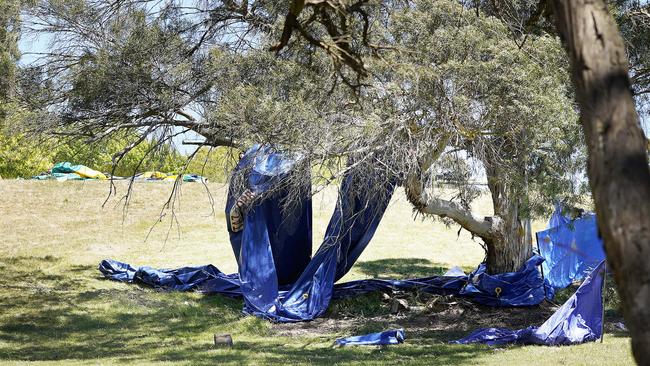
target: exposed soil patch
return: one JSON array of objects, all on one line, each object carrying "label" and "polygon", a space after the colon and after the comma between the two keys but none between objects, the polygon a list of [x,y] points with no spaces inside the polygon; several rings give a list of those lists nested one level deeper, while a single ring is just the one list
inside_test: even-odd
[{"label": "exposed soil patch", "polygon": [[[310,322],[282,324],[273,324],[273,333],[282,336],[312,336],[354,335],[385,330],[392,328],[404,328],[410,341],[415,343],[419,340],[446,342],[463,337],[477,328],[498,327],[517,329],[541,324],[556,311],[559,306],[546,302],[536,306],[524,308],[496,308],[478,305],[465,299],[451,296],[441,296],[425,294],[402,294],[389,296],[380,294],[361,296],[360,298],[335,301],[330,305],[330,310],[325,316]],[[621,327],[622,318],[615,316],[606,316],[605,332],[614,333],[627,332]],[[395,313],[390,312],[396,308],[392,304],[396,298],[406,299],[409,305],[408,309],[402,309]]]}]

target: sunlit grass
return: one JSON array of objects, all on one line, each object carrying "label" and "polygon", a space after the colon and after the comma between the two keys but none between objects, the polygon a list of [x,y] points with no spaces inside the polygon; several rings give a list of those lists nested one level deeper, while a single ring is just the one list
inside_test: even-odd
[{"label": "sunlit grass", "polygon": [[[183,184],[180,206],[175,210],[181,229],[171,225],[170,213],[148,234],[170,192],[171,184],[138,183],[126,216],[117,195],[102,206],[108,192],[106,182],[65,182],[0,181],[0,362],[11,364],[38,362],[61,364],[139,364],[162,363],[195,365],[234,364],[323,364],[342,363],[393,364],[397,363],[491,365],[530,364],[610,365],[631,363],[628,337],[617,333],[607,333],[604,344],[594,343],[571,347],[511,347],[496,349],[480,346],[451,346],[445,342],[456,334],[424,329],[406,329],[408,341],[400,346],[384,348],[332,348],[334,338],[358,332],[374,331],[400,325],[400,319],[389,316],[378,294],[335,302],[330,310],[349,321],[339,328],[321,329],[323,322],[281,326],[241,314],[242,301],[218,296],[205,296],[194,293],[162,293],[154,290],[103,280],[95,267],[101,259],[110,257],[138,265],[165,267],[212,263],[227,273],[237,271],[225,228],[223,212],[225,186],[209,185],[214,201],[214,210],[202,184]],[[374,277],[406,277],[438,274],[454,264],[470,270],[484,258],[481,248],[466,232],[429,221],[413,220],[411,210],[399,191],[374,238],[347,279]],[[314,198],[314,251],[322,236],[334,204],[335,192],[330,190]],[[214,348],[211,336],[216,333],[231,333],[236,344],[232,348]],[[483,199],[476,203],[476,210],[489,215],[489,200]],[[286,329],[305,329],[301,334],[283,335]],[[464,332],[461,315],[457,332]],[[386,315],[380,320],[372,317],[378,314]]]}]

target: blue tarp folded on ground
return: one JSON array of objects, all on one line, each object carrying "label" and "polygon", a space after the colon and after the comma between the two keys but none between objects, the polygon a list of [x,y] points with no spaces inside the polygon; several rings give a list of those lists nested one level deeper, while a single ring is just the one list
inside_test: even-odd
[{"label": "blue tarp folded on ground", "polygon": [[512,330],[500,328],[491,328],[479,329],[468,336],[452,343],[466,344],[471,343],[482,343],[490,345],[514,344],[565,345],[582,343],[599,339],[602,333],[602,294],[603,278],[605,274],[605,262],[601,261],[573,295],[545,322],[539,327],[532,327],[516,330]]},{"label": "blue tarp folded on ground", "polygon": [[191,267],[184,267],[173,269],[157,269],[145,266],[136,269],[130,265],[122,262],[111,260],[102,260],[99,265],[99,269],[105,277],[122,282],[133,282],[168,291],[198,291],[208,293],[218,293],[227,296],[234,297],[238,297],[242,296],[240,282],[237,274],[224,274],[215,267],[210,265]]},{"label": "blue tarp folded on ground", "polygon": [[[329,298],[343,298],[378,291],[415,290],[432,294],[464,296],[477,303],[493,306],[530,306],[538,304],[544,299],[544,287],[533,288],[527,280],[532,279],[534,283],[540,283],[539,274],[534,265],[542,260],[538,255],[530,259],[518,272],[508,273],[486,277],[477,275],[484,272],[482,265],[470,275],[456,276],[434,276],[402,280],[367,279],[335,284],[331,290],[326,289]],[[220,294],[232,297],[244,296],[238,274],[224,274],[212,265],[180,268],[176,269],[156,269],[146,266],[135,268],[128,264],[108,259],[100,262],[99,269],[107,278],[124,282],[133,282],[168,291],[196,291],[212,294]],[[307,314],[305,319],[281,318],[274,311],[270,317],[265,313],[246,311],[263,317],[283,322],[313,319],[326,310],[328,303],[319,302],[303,307],[313,312]],[[278,290],[278,299],[287,299],[292,288],[288,286],[280,286]],[[499,297],[494,290],[494,283],[500,283],[503,289]],[[470,291],[463,291],[471,277],[474,282]],[[490,278],[485,284],[477,279]],[[312,282],[314,287],[322,282]],[[319,296],[320,302],[324,297]]]},{"label": "blue tarp folded on ground", "polygon": [[545,259],[542,268],[545,277],[554,288],[565,288],[573,282],[581,280],[585,277],[589,270],[606,258],[602,240],[599,236],[595,213],[586,213],[578,218],[572,219],[563,213],[562,205],[557,205],[556,209],[549,222],[549,228],[536,234],[540,253]]},{"label": "blue tarp folded on ground", "polygon": [[335,343],[342,346],[351,345],[391,345],[403,343],[405,339],[404,329],[395,329],[381,332],[373,333],[357,336],[346,337],[337,339]]},{"label": "blue tarp folded on ground", "polygon": [[544,300],[545,296],[550,299],[555,295],[552,287],[547,285],[537,269],[545,260],[541,257],[536,255],[529,259],[517,272],[505,273],[494,275],[487,274],[485,263],[481,264],[477,269],[469,275],[468,284],[460,291],[460,295],[468,297],[479,303],[495,307],[499,306],[506,307],[529,306],[538,304]]},{"label": "blue tarp folded on ground", "polygon": [[[311,204],[308,191],[298,204],[284,205],[290,193],[288,188],[281,187],[299,159],[276,151],[270,147],[257,145],[247,151],[236,168],[234,176],[240,173],[246,180],[246,188],[262,198],[245,212],[243,232],[230,232],[232,246],[239,265],[239,275],[225,275],[213,266],[197,267],[159,271],[146,267],[136,270],[132,280],[165,289],[176,290],[196,289],[205,292],[220,293],[224,287],[227,295],[240,294],[245,298],[244,312],[276,321],[283,322],[311,320],[325,312],[333,295],[338,297],[378,290],[415,289],[432,293],[455,294],[468,297],[479,303],[494,306],[527,306],[539,304],[545,297],[544,283],[537,267],[544,260],[537,256],[530,259],[519,271],[492,276],[487,274],[484,264],[468,276],[447,277],[439,276],[407,280],[362,280],[334,286],[335,282],[347,273],[368,244],[377,228],[396,185],[387,179],[381,196],[371,196],[372,189],[362,189],[372,183],[366,178],[356,178],[352,168],[343,178],[336,207],[326,231],[324,241],[311,259]],[[99,268],[108,277],[123,281],[125,276],[107,268],[133,270],[129,265],[105,260]],[[236,192],[235,184],[231,184],[226,211],[226,216],[242,192]]]},{"label": "blue tarp folded on ground", "polygon": [[415,290],[433,294],[462,296],[480,304],[496,307],[509,307],[532,306],[541,303],[545,297],[545,289],[549,299],[553,298],[553,289],[544,282],[537,268],[544,260],[539,256],[533,256],[516,272],[490,275],[485,272],[485,264],[480,264],[477,269],[468,275],[450,276],[434,276],[401,280],[370,279],[353,281],[334,285],[334,298],[341,298],[376,291],[401,290]]}]

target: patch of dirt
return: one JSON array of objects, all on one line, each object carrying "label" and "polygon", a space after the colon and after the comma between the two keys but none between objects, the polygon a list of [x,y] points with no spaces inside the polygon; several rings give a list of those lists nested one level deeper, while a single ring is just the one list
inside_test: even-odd
[{"label": "patch of dirt", "polygon": [[[496,327],[516,329],[540,325],[557,310],[559,306],[546,302],[534,307],[520,308],[495,308],[475,304],[465,299],[449,296],[426,295],[418,294],[416,299],[408,298],[409,308],[395,313],[391,313],[391,304],[395,298],[384,295],[384,299],[378,298],[380,304],[374,314],[366,315],[350,314],[343,311],[331,311],[323,317],[314,320],[310,322],[277,324],[273,325],[272,332],[278,336],[305,337],[341,335],[355,335],[395,328],[404,328],[409,338],[413,341],[424,338],[435,341],[446,342],[463,337],[477,328]],[[620,331],[615,324],[619,319],[606,319],[606,330],[615,328]]]}]

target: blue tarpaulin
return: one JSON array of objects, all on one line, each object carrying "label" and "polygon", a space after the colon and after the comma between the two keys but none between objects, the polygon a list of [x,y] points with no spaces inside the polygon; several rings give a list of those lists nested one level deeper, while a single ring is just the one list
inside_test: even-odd
[{"label": "blue tarpaulin", "polygon": [[404,329],[395,329],[381,332],[367,334],[363,335],[340,338],[334,342],[338,345],[344,346],[351,345],[391,345],[403,343],[405,339]]},{"label": "blue tarpaulin", "polygon": [[[533,264],[541,262],[542,258],[535,255],[517,272],[488,276],[492,281],[481,282],[477,273],[484,273],[484,264],[469,275],[449,276],[434,276],[401,280],[389,279],[366,279],[334,284],[332,298],[342,298],[380,291],[414,290],[432,294],[464,296],[475,302],[486,305],[508,307],[537,305],[544,299],[544,288],[531,286],[527,281],[531,279],[536,283],[540,283],[539,273]],[[212,265],[189,267],[174,269],[156,269],[146,266],[135,268],[128,264],[109,259],[100,262],[99,269],[108,279],[125,282],[133,282],[168,291],[197,291],[208,294],[222,294],[233,297],[242,297],[241,285],[238,274],[224,274]],[[506,291],[497,296],[493,281],[500,283]],[[464,290],[470,278],[476,279],[470,290]],[[289,286],[280,286],[279,295],[284,296]],[[514,282],[501,281],[502,276],[509,280]]]},{"label": "blue tarpaulin", "polygon": [[[468,276],[438,276],[406,280],[365,280],[333,285],[348,272],[368,244],[377,228],[396,185],[387,179],[382,197],[370,196],[372,190],[362,188],[372,183],[364,179],[356,179],[353,169],[343,178],[336,207],[326,231],[324,241],[311,259],[311,202],[307,193],[298,204],[283,205],[290,193],[283,183],[299,159],[278,152],[269,147],[259,145],[250,149],[242,158],[235,171],[246,178],[246,188],[263,198],[245,212],[243,231],[230,233],[232,246],[239,265],[239,275],[225,275],[213,266],[187,267],[175,270],[157,270],[147,267],[135,269],[124,263],[106,260],[100,264],[100,269],[108,278],[145,283],[158,288],[173,290],[196,290],[211,293],[224,293],[230,296],[243,295],[245,312],[276,321],[285,322],[311,320],[325,312],[333,295],[339,297],[379,290],[412,289],[439,294],[454,294],[468,297],[479,303],[494,306],[527,306],[539,304],[545,297],[544,283],[536,267],[544,260],[538,256],[533,257],[517,272],[494,275],[487,275],[484,264]],[[226,209],[227,215],[241,193],[231,186]]]},{"label": "blue tarpaulin", "polygon": [[137,268],[137,269],[128,264],[113,260],[102,260],[99,265],[99,269],[105,277],[118,281],[138,283],[162,290],[171,291],[197,291],[207,293],[217,293],[231,297],[240,297],[242,293],[238,274],[224,274],[215,267],[210,265],[191,267],[184,267],[173,269],[157,269],[145,266]]},{"label": "blue tarpaulin", "polygon": [[479,303],[495,307],[499,306],[506,307],[529,306],[539,304],[544,300],[545,296],[549,299],[553,298],[554,292],[552,288],[546,284],[537,267],[544,262],[543,258],[536,255],[529,259],[517,272],[505,273],[494,275],[487,274],[486,265],[483,263],[473,272],[469,276],[467,285],[460,291],[460,295],[468,297]]},{"label": "blue tarpaulin", "polygon": [[545,297],[545,289],[549,299],[553,298],[554,290],[543,281],[537,268],[544,260],[539,256],[533,256],[516,272],[505,273],[494,275],[487,274],[485,270],[485,264],[480,264],[477,269],[468,275],[450,276],[434,276],[402,280],[371,279],[352,281],[335,285],[334,297],[339,298],[376,291],[399,290],[414,290],[434,294],[463,296],[477,303],[495,307],[509,307],[532,306],[541,303]]},{"label": "blue tarpaulin", "polygon": [[545,277],[554,288],[565,288],[573,282],[581,280],[585,277],[589,270],[605,259],[602,239],[599,236],[595,213],[586,213],[577,218],[573,219],[564,214],[562,206],[557,204],[556,209],[549,222],[549,228],[536,234],[540,253],[545,259],[542,268]]},{"label": "blue tarpaulin", "polygon": [[596,266],[576,292],[545,322],[539,327],[532,327],[516,330],[512,330],[501,328],[491,328],[479,329],[468,336],[452,343],[466,344],[473,343],[482,343],[490,345],[513,344],[567,345],[587,342],[597,340],[602,334],[602,313],[603,307],[602,292],[603,280],[605,273],[605,262],[603,261]]},{"label": "blue tarpaulin", "polygon": [[[290,197],[290,188],[282,185],[283,180],[288,179],[297,160],[295,157],[286,156],[265,145],[255,145],[241,158],[232,175],[246,180],[245,188],[259,196],[263,196],[246,215],[244,229],[235,233],[231,229],[230,221],[228,225],[231,245],[240,269],[248,277],[248,267],[269,277],[275,276],[279,285],[293,284],[306,268],[311,259],[312,249],[312,209],[310,187],[306,187],[297,198],[298,201],[286,207],[284,200]],[[242,188],[237,184],[230,184],[226,206],[226,217],[229,221],[229,213],[241,193],[235,190]],[[261,246],[267,246],[271,256],[264,256],[265,251],[259,250]],[[252,246],[253,254],[250,247],[242,246],[243,239]],[[242,256],[242,251],[246,251],[246,255]]]}]

